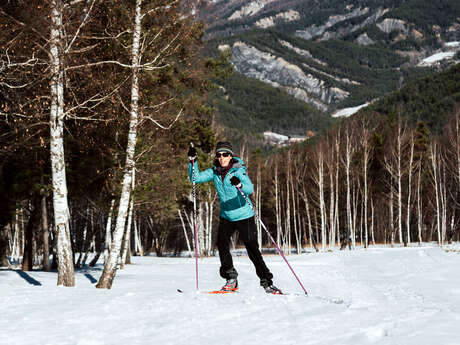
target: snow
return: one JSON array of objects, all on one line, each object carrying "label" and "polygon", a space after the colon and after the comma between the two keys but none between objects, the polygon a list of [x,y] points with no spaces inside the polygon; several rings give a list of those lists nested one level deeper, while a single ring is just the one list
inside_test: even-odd
[{"label": "snow", "polygon": [[458,41],[450,41],[452,42],[447,42],[446,41],[445,46],[450,47],[458,47],[460,46],[460,42]]},{"label": "snow", "polygon": [[365,107],[370,103],[367,103],[354,107],[345,108],[337,111],[332,114],[332,117],[347,117],[354,114],[354,113],[358,112],[361,108]]},{"label": "snow", "polygon": [[285,143],[289,140],[289,137],[287,136],[276,133],[270,131],[266,131],[262,134],[264,135],[264,139],[270,143],[277,144],[277,145]]},{"label": "snow", "polygon": [[450,59],[454,57],[455,53],[456,52],[440,52],[442,53],[437,53],[430,56],[422,60],[419,64],[420,66],[425,65],[431,65],[439,61],[446,59]]},{"label": "snow", "polygon": [[[47,345],[129,345],[133,344],[212,345],[262,344],[267,345],[302,344],[341,345],[384,344],[424,345],[458,345],[460,341],[460,245],[441,248],[435,245],[426,244],[422,247],[396,248],[382,247],[287,256],[289,261],[309,292],[309,297],[304,296],[299,285],[281,258],[276,255],[265,255],[266,260],[275,277],[275,285],[285,291],[297,294],[284,296],[266,295],[260,287],[252,265],[246,256],[234,256],[234,263],[239,272],[240,293],[220,295],[196,294],[195,289],[195,267],[193,258],[133,257],[133,264],[118,272],[111,290],[95,289],[95,283],[103,271],[100,263],[93,269],[76,271],[76,286],[72,288],[56,287],[56,272],[0,270],[0,303],[2,310],[0,325],[0,345],[42,344]],[[216,257],[199,259],[199,283],[202,290],[217,289],[224,282],[218,275],[219,261]],[[184,289],[185,293],[177,293],[176,288]]]}]

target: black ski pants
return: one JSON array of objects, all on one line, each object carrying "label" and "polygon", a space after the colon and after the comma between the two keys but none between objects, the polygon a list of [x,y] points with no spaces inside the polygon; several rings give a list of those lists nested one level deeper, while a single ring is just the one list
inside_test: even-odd
[{"label": "black ski pants", "polygon": [[264,261],[258,246],[257,237],[257,230],[254,217],[237,221],[231,221],[221,218],[220,219],[217,238],[217,247],[219,251],[219,255],[221,264],[220,271],[220,275],[225,279],[237,278],[238,274],[236,270],[233,266],[233,262],[230,250],[230,240],[233,233],[237,230],[246,248],[249,257],[255,267],[257,276],[259,277],[261,285],[266,286],[272,285],[272,280],[273,276],[267,267]]}]

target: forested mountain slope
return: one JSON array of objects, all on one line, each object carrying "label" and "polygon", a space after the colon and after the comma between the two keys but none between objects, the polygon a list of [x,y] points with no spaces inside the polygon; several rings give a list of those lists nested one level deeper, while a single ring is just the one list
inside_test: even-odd
[{"label": "forested mountain slope", "polygon": [[[253,90],[259,97],[267,99],[273,97],[268,90],[274,88],[312,106],[320,112],[330,114],[337,110],[373,101],[401,88],[407,83],[431,73],[437,68],[441,70],[458,60],[460,45],[460,2],[453,0],[432,2],[427,0],[373,0],[351,1],[326,0],[322,1],[278,0],[215,0],[205,2],[198,13],[207,24],[206,38],[209,51],[216,56],[220,51],[230,50],[232,63],[237,73],[240,87]],[[324,115],[314,116],[310,111],[302,129],[298,124],[299,111],[292,119],[292,111],[280,112],[277,123],[265,118],[264,114],[271,113],[266,108],[254,106],[255,97],[237,101],[235,94],[225,98],[218,98],[218,108],[223,122],[229,125],[231,119],[250,112],[258,120],[254,126],[250,120],[246,125],[251,130],[279,130],[284,134],[295,134],[311,130],[315,132],[323,126]],[[225,89],[234,87],[235,80],[218,82]],[[265,85],[255,92],[256,84],[246,78],[261,80]]]},{"label": "forested mountain slope", "polygon": [[419,121],[423,121],[433,132],[439,132],[447,122],[457,109],[460,104],[460,64],[456,64],[445,71],[427,76],[407,85],[399,91],[393,93],[373,104],[362,112],[375,111],[384,114],[399,114],[413,124]]}]

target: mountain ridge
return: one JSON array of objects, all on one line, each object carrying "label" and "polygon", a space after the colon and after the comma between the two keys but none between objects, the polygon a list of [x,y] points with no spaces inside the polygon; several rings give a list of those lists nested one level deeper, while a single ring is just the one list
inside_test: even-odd
[{"label": "mountain ridge", "polygon": [[[400,88],[410,81],[431,73],[436,69],[442,70],[458,60],[460,46],[446,45],[460,39],[460,3],[452,0],[444,0],[434,4],[426,0],[372,0],[350,1],[326,0],[322,1],[238,0],[208,1],[200,9],[200,17],[209,23],[206,33],[207,46],[215,53],[227,49],[231,51],[231,61],[236,71],[246,78],[256,79],[313,106],[320,111],[331,114],[344,108],[355,107],[372,102]],[[436,53],[440,54],[432,61],[426,58]],[[225,80],[219,83],[225,89]],[[274,129],[267,125],[266,130]],[[312,130],[311,126],[303,131]]]}]

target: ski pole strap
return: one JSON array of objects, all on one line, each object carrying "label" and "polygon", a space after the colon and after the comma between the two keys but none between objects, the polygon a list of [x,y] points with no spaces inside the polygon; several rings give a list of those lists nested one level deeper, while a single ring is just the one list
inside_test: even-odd
[{"label": "ski pole strap", "polygon": [[305,294],[308,294],[305,288],[298,277],[286,258],[283,252],[271,235],[260,218],[258,216],[253,205],[250,203],[248,198],[244,193],[239,187],[236,187],[247,203],[253,210],[255,215],[256,220],[258,220],[272,242],[275,246],[277,250],[284,260],[298,282]]}]

